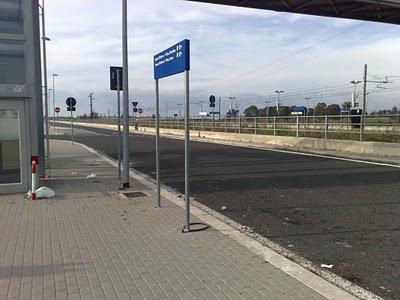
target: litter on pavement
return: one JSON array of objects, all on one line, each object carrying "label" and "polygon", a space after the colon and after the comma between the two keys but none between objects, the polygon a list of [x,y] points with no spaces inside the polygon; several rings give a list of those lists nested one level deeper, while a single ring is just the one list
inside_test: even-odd
[{"label": "litter on pavement", "polygon": [[334,265],[332,264],[321,264],[321,268],[325,268],[332,269]]},{"label": "litter on pavement", "polygon": [[96,178],[96,174],[92,173],[88,175],[86,175],[88,176],[85,178],[90,179]]}]

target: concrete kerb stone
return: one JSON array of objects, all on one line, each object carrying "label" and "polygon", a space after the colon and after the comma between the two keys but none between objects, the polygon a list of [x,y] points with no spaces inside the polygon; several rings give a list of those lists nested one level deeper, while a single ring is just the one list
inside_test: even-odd
[{"label": "concrete kerb stone", "polygon": [[[245,227],[198,202],[191,198],[192,207],[191,214],[214,228],[220,232],[230,237],[254,253],[273,265],[296,279],[328,299],[356,299],[356,297],[362,299],[383,299],[378,296],[328,271],[322,269],[289,250],[282,247],[272,241],[249,230]],[[181,194],[162,185],[161,195],[179,207],[184,208],[184,202]],[[148,176],[131,169],[130,176],[153,191],[156,189],[154,180]],[[105,155],[83,144],[75,143],[95,154],[113,166],[117,168],[117,162]]]}]

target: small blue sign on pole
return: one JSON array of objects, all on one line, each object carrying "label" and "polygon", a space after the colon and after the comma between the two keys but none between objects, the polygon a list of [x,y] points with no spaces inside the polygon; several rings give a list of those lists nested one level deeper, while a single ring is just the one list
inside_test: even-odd
[{"label": "small blue sign on pole", "polygon": [[156,80],[186,71],[190,70],[190,41],[186,39],[182,41],[161,52],[154,56],[154,62],[153,60],[154,68],[154,79]]}]

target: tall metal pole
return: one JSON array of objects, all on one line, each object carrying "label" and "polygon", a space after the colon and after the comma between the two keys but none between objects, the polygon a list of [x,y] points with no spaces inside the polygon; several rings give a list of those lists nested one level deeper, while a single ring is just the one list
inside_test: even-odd
[{"label": "tall metal pole", "polygon": [[118,128],[117,133],[117,147],[118,155],[117,153],[118,163],[118,173],[119,187],[121,187],[121,122],[120,103],[120,71],[121,70],[117,69],[117,123],[118,121],[117,128]]},{"label": "tall metal pole", "polygon": [[45,31],[45,8],[44,4],[45,1],[43,0],[41,8],[42,8],[42,36],[43,58],[43,67],[44,87],[45,109],[45,120],[46,142],[46,154],[47,158],[46,160],[47,164],[48,176],[52,175],[51,174],[51,166],[50,153],[49,130],[49,125],[48,118],[49,114],[48,103],[48,89],[47,66],[47,58],[46,43],[47,39]]},{"label": "tall metal pole", "polygon": [[53,73],[52,77],[53,83],[52,87],[53,85],[53,90],[52,88],[53,94],[53,100],[52,98],[53,102],[53,128],[55,131],[55,78],[54,80],[55,76]]},{"label": "tall metal pole", "polygon": [[53,127],[54,131],[56,129],[55,122],[55,77],[59,75],[57,74],[52,74],[53,84]]},{"label": "tall metal pole", "polygon": [[90,102],[90,118],[93,118],[93,94],[95,93],[91,93],[89,94]]},{"label": "tall metal pole", "polygon": [[212,131],[216,130],[215,129],[214,118],[214,105],[212,108]]},{"label": "tall metal pole", "polygon": [[219,113],[219,121],[221,118],[221,97],[219,97],[219,111],[218,109]]},{"label": "tall metal pole", "polygon": [[74,143],[74,138],[73,123],[73,106],[70,106],[71,112],[71,141],[73,145]]},{"label": "tall metal pole", "polygon": [[355,108],[356,104],[355,106],[357,95],[357,84],[361,83],[361,81],[357,81],[353,80],[354,81],[349,82],[354,85],[354,91],[352,95],[352,103],[351,108]]},{"label": "tall metal pole", "polygon": [[185,73],[185,213],[186,219],[184,231],[186,232],[190,231],[190,190],[189,175],[190,171],[189,166],[189,142],[190,138],[189,131],[189,120],[190,116],[189,101],[189,73],[188,69]]},{"label": "tall metal pole", "polygon": [[160,165],[159,144],[160,140],[159,119],[159,82],[157,78],[155,81],[156,102],[156,177],[157,185],[156,202],[156,206],[157,208],[161,206],[161,202],[160,181]]},{"label": "tall metal pole", "polygon": [[280,98],[280,94],[284,92],[285,91],[279,90],[277,90],[274,92],[278,94],[277,103],[276,101],[276,106],[277,116],[279,116],[279,112]]},{"label": "tall metal pole", "polygon": [[364,141],[364,131],[366,108],[367,87],[367,64],[365,64],[364,67],[364,82],[363,97],[363,101],[361,118],[360,127],[360,141]]},{"label": "tall metal pole", "polygon": [[123,123],[124,121],[123,130],[123,188],[130,188],[129,177],[129,101],[128,66],[128,47],[127,24],[127,0],[122,0],[122,35],[123,43],[122,48],[123,56]]},{"label": "tall metal pole", "polygon": [[306,107],[307,105],[306,110],[306,115],[308,118],[309,114],[309,100],[312,98],[310,97],[305,97],[306,103]]}]

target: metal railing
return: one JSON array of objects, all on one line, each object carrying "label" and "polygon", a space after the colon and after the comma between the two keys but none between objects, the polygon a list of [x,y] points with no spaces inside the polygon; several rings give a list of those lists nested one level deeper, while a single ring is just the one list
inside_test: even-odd
[{"label": "metal railing", "polygon": [[[190,119],[190,130],[248,134],[301,137],[350,140],[360,140],[361,136],[363,141],[400,142],[400,115],[371,115],[365,116],[364,125],[364,132],[361,134],[362,124],[360,115],[342,115],[340,116],[301,116],[279,117],[257,117],[253,118],[249,117],[224,117],[212,119],[212,117],[195,117]],[[184,130],[184,122],[183,118],[160,118],[160,128],[177,129]],[[147,117],[131,118],[129,123],[138,127],[155,127],[155,118]],[[99,118],[97,119],[80,119],[76,121],[116,124],[116,118]]]}]

